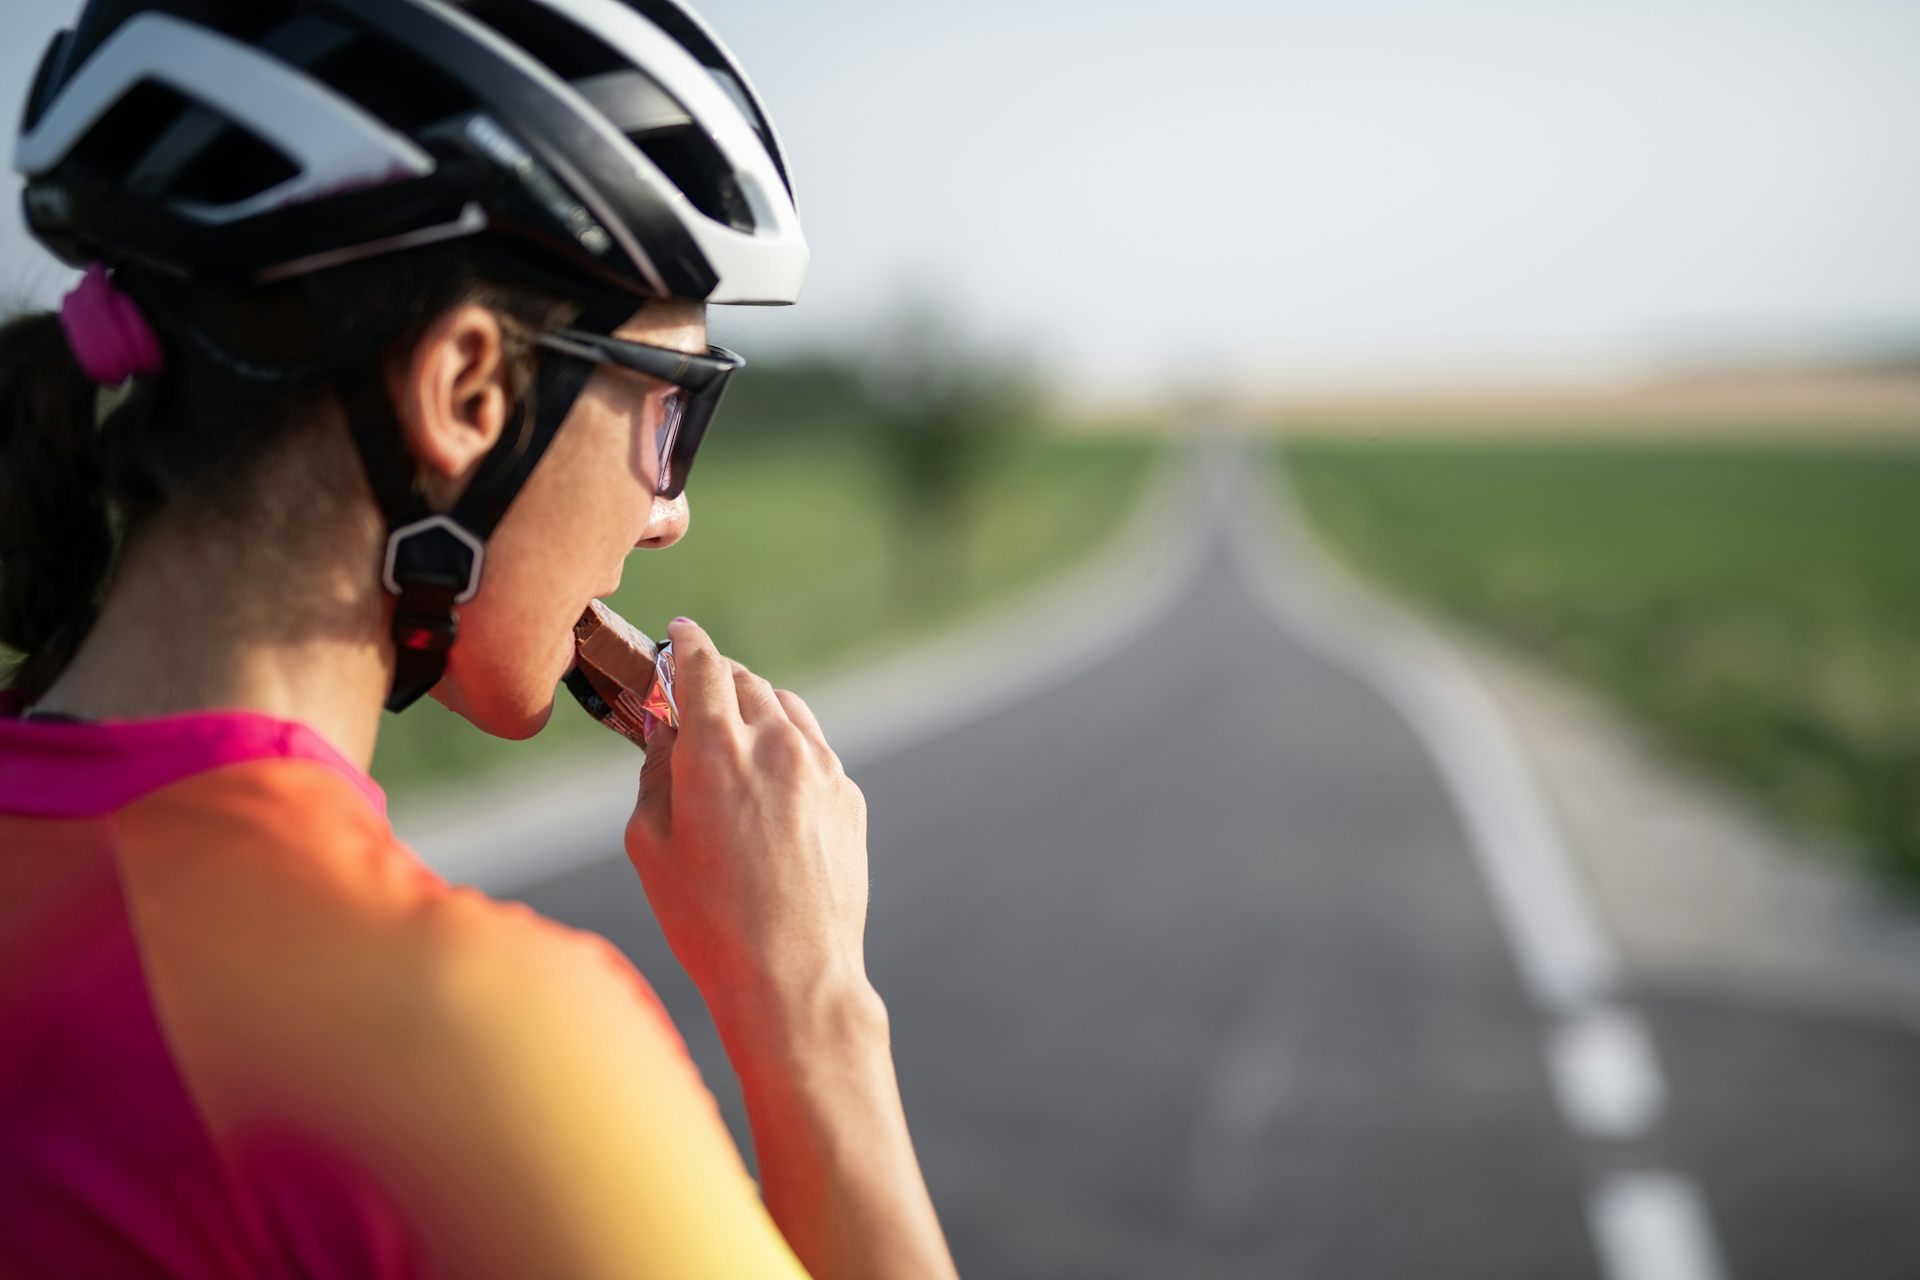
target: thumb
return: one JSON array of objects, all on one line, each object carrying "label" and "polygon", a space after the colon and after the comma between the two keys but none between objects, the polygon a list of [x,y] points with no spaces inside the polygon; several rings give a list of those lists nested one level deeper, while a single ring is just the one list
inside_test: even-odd
[{"label": "thumb", "polygon": [[644,762],[640,773],[637,809],[641,812],[657,814],[663,825],[670,814],[671,790],[671,760],[678,730],[658,722],[657,726],[647,741]]}]

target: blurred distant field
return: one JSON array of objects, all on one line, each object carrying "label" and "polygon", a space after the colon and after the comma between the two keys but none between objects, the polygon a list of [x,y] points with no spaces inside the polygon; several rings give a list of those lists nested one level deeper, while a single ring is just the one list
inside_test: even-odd
[{"label": "blurred distant field", "polygon": [[[1114,534],[1140,498],[1159,451],[1154,441],[1065,439],[1043,434],[1009,434],[969,473],[951,522],[927,523],[900,492],[868,433],[714,434],[689,488],[691,531],[677,547],[631,555],[614,607],[656,638],[677,613],[692,617],[708,629],[723,650],[781,686],[917,639],[1071,568]],[[470,782],[568,751],[607,745],[613,736],[589,720],[563,691],[547,729],[527,744],[487,738],[433,702],[385,719],[372,772],[397,795]]]},{"label": "blurred distant field", "polygon": [[1293,442],[1280,451],[1306,515],[1322,540],[1354,566],[1420,602],[1498,637],[1612,697],[1675,749],[1744,785],[1781,816],[1815,830],[1842,834],[1880,871],[1910,888],[1920,888],[1920,446],[1896,441],[1823,446],[1808,432],[1796,443],[1649,444],[1447,443],[1425,440]]}]

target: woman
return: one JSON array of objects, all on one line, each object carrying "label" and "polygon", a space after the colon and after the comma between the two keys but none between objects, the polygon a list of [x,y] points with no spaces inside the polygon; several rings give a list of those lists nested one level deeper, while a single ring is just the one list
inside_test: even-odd
[{"label": "woman", "polygon": [[[703,26],[669,0],[94,0],[47,54],[16,149],[33,233],[88,276],[59,314],[20,318],[0,333],[0,640],[20,654],[0,725],[0,1271],[7,1276],[939,1276],[952,1270],[906,1134],[881,1005],[864,976],[865,807],[803,701],[723,657],[699,626],[675,621],[680,727],[655,734],[625,843],[668,939],[707,1000],[744,1087],[765,1207],[671,1025],[643,980],[607,942],[442,881],[395,840],[367,769],[383,704],[401,710],[426,691],[489,733],[519,739],[544,725],[585,603],[612,590],[629,549],[669,547],[687,531],[686,472],[736,358],[705,343],[706,302],[792,303],[807,260],[779,144],[744,75]],[[96,427],[102,385],[125,391]]]}]

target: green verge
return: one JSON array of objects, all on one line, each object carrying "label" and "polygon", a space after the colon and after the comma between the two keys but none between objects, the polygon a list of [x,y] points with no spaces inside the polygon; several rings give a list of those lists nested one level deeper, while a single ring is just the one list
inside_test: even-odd
[{"label": "green verge", "polygon": [[[678,613],[697,619],[727,653],[781,686],[910,643],[1034,587],[1085,559],[1113,536],[1141,499],[1160,450],[1151,442],[1036,435],[1014,437],[966,483],[957,519],[945,528],[917,520],[862,436],[809,433],[789,440],[771,434],[729,441],[718,434],[704,455],[689,494],[693,518],[687,537],[673,549],[633,554],[612,605],[650,634],[659,635]],[[546,730],[522,744],[489,738],[430,700],[384,722],[372,771],[397,799],[480,782],[565,753],[594,750],[612,740],[561,692]]]},{"label": "green verge", "polygon": [[1290,444],[1280,454],[1320,539],[1364,574],[1505,641],[1612,697],[1678,751],[1745,786],[1776,813],[1813,831],[1841,834],[1891,881],[1920,890],[1920,451],[1911,446],[1561,445],[1315,441]]}]

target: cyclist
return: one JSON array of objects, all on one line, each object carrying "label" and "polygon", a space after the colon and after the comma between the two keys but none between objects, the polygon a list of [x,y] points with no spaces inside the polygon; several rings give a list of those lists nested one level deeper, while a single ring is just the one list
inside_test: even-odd
[{"label": "cyclist", "polygon": [[680,727],[654,736],[625,843],[668,940],[707,1000],[743,1087],[762,1175],[756,1189],[671,1024],[641,976],[606,941],[444,882],[395,839],[368,766],[381,713],[431,694],[488,733],[519,738],[543,726],[586,602],[611,590],[628,550],[671,546],[687,530],[686,473],[737,358],[706,343],[705,304],[795,302],[807,261],[782,149],[757,95],[716,38],[671,0],[96,0],[53,43],[31,90],[16,150],[30,231],[86,276],[57,315],[23,316],[0,330],[0,641],[20,655],[0,721],[0,1273],[8,1276],[942,1276],[953,1270],[907,1136],[880,1003],[864,975],[865,807],[804,702],[724,657],[698,624],[675,621]]}]

